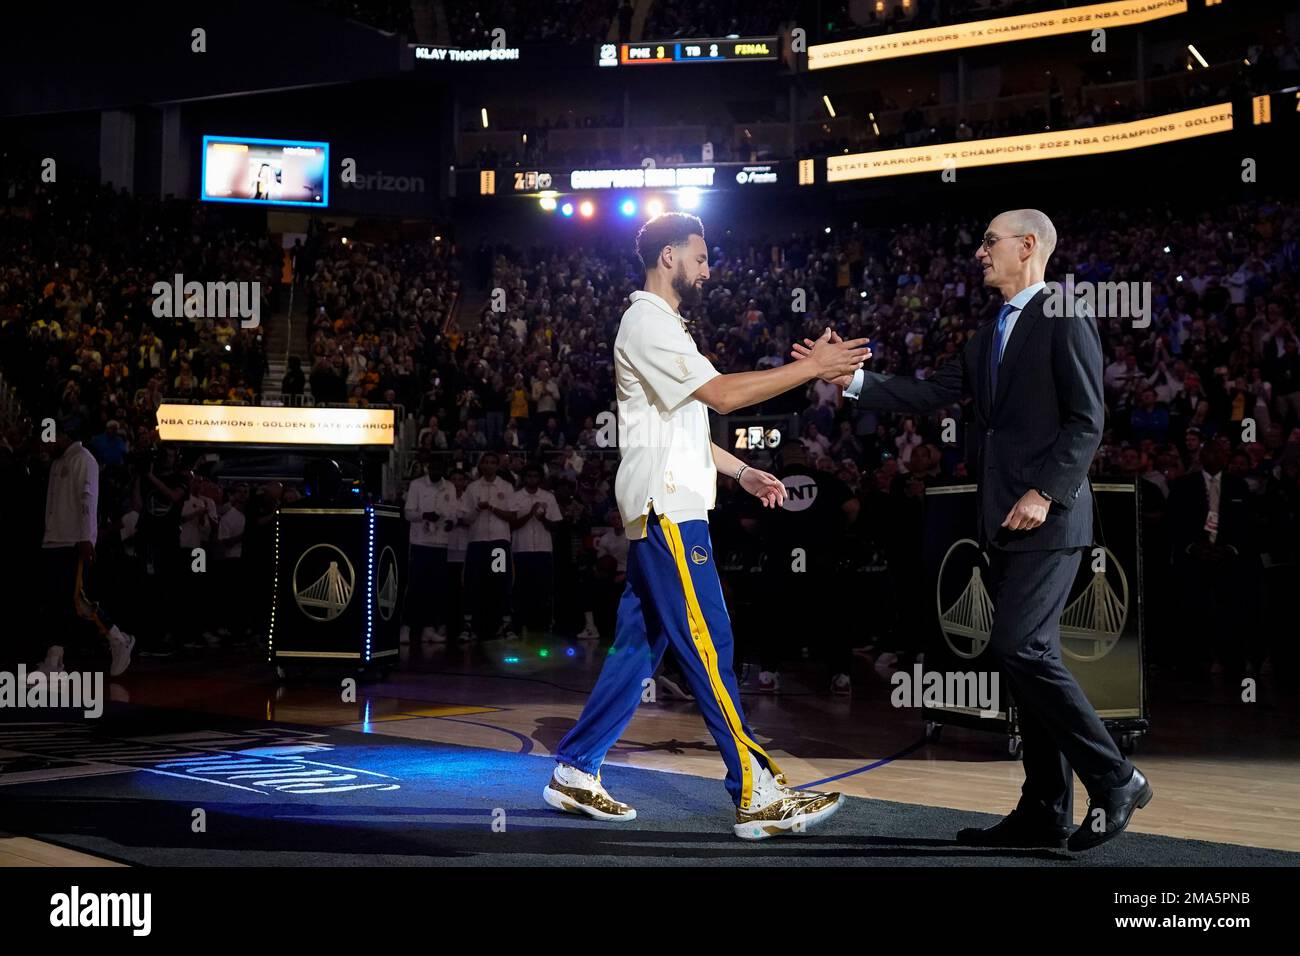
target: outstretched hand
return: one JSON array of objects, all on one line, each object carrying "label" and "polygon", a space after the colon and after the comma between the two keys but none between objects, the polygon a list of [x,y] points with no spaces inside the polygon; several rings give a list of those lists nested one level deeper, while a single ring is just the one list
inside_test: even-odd
[{"label": "outstretched hand", "polygon": [[[794,343],[791,353],[792,359],[799,360],[814,358],[819,344],[824,342],[834,346],[853,346],[859,344],[865,344],[868,340],[864,338],[845,343],[837,332],[828,328],[817,341],[806,338],[802,344]],[[862,348],[862,360],[854,368],[833,375],[821,374],[818,377],[842,389],[847,388],[852,382],[855,373],[872,354],[869,348]]]}]

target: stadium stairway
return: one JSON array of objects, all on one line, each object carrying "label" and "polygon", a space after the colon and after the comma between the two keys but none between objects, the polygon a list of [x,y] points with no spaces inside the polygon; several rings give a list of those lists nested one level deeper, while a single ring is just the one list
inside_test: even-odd
[{"label": "stadium stairway", "polygon": [[[282,404],[281,389],[283,378],[287,370],[287,356],[290,351],[291,323],[291,311],[281,310],[272,314],[263,329],[263,345],[267,359],[267,369],[263,382],[262,399],[265,404]],[[310,383],[306,382],[304,389],[303,401],[307,404],[311,404]],[[310,370],[304,367],[304,375]]]},{"label": "stadium stairway", "polygon": [[490,302],[491,290],[465,287],[452,315],[454,323],[462,333],[469,334],[476,330],[480,322],[483,312],[488,306]]}]

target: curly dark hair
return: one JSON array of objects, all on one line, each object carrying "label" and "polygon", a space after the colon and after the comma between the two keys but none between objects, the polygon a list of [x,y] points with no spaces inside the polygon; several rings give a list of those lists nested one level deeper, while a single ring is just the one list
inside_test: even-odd
[{"label": "curly dark hair", "polygon": [[636,238],[636,252],[647,270],[652,268],[664,246],[675,246],[685,244],[691,235],[698,235],[704,238],[704,228],[701,220],[696,216],[682,212],[666,212],[646,222],[639,231]]}]

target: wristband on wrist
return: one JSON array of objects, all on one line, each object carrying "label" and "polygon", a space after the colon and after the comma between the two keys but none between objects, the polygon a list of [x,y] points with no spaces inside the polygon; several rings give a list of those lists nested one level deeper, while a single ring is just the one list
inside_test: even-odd
[{"label": "wristband on wrist", "polygon": [[743,473],[747,470],[749,466],[743,463],[742,465],[735,475],[734,477],[737,482],[739,482]]}]

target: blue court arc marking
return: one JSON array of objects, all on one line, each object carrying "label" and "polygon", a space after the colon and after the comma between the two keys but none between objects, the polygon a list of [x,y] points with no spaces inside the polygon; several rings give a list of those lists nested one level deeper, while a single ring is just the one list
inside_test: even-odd
[{"label": "blue court arc marking", "polygon": [[520,743],[522,749],[518,752],[524,755],[532,753],[534,741],[528,736],[513,730],[495,725],[456,717],[436,717],[432,719],[464,723],[498,731],[516,738]]},{"label": "blue court arc marking", "polygon": [[804,784],[797,789],[809,789],[873,770],[909,755],[927,744],[927,739],[923,738],[892,755],[855,769]]},{"label": "blue court arc marking", "polygon": [[[797,789],[809,789],[874,770],[907,756],[926,745],[927,739],[922,739],[889,756],[857,768],[804,784]],[[433,719],[463,723],[499,731],[517,739],[521,745],[520,754],[530,754],[534,748],[534,741],[528,736],[513,730],[496,725],[454,717],[438,717]],[[642,752],[659,748],[639,748],[623,752],[625,754]]]}]

